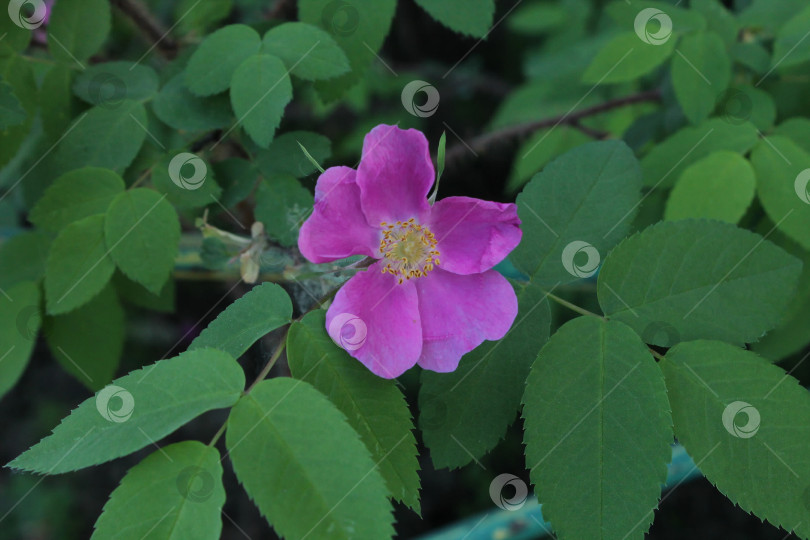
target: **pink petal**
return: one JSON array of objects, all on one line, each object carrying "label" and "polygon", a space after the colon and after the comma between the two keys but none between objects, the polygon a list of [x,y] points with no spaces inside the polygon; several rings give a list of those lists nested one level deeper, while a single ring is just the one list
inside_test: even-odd
[{"label": "pink petal", "polygon": [[502,260],[519,244],[522,234],[515,204],[499,203],[464,197],[448,197],[437,202],[433,205],[428,225],[438,241],[439,260],[443,269],[458,274],[470,274],[482,272],[491,268]]},{"label": "pink petal", "polygon": [[479,345],[485,340],[498,340],[507,333],[517,314],[517,298],[513,288],[501,274],[493,270],[478,274],[460,275],[439,269],[435,269],[425,277],[416,280],[422,326],[423,348],[418,362],[423,368],[439,372],[455,371],[462,356]]},{"label": "pink petal", "polygon": [[384,378],[394,378],[415,365],[422,349],[422,334],[416,289],[413,282],[398,284],[397,279],[390,274],[381,272],[382,266],[379,262],[352,277],[338,292],[326,315],[327,331],[333,340],[377,375]]},{"label": "pink petal", "polygon": [[413,129],[403,130],[396,126],[380,125],[371,130],[364,139],[363,152],[357,175],[357,183],[361,191],[361,198],[363,210],[370,224],[376,226],[383,222],[405,221],[413,217],[419,222],[426,216],[430,208],[426,198],[434,180],[434,169],[430,159],[428,143],[424,135],[419,131]]},{"label": "pink petal", "polygon": [[315,203],[313,212],[301,227],[298,243],[301,253],[310,261],[316,263],[330,262],[353,255],[379,256],[380,231],[368,225],[360,207],[360,190],[355,181],[356,171],[347,167],[333,167],[328,169],[319,177],[315,190]]}]

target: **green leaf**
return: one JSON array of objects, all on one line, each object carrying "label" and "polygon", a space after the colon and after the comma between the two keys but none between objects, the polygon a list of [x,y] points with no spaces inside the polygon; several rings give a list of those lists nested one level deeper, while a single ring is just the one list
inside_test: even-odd
[{"label": "green leaf", "polygon": [[145,130],[147,126],[146,110],[142,104],[134,101],[124,100],[117,107],[111,108],[100,106],[94,107],[74,120],[54,153],[63,171],[86,166],[106,168],[121,172],[130,165],[139,151],[147,134]]},{"label": "green leaf", "polygon": [[329,139],[322,135],[316,133],[304,131],[292,131],[280,135],[274,139],[267,150],[259,150],[256,154],[256,164],[262,173],[266,177],[279,173],[285,173],[300,178],[311,174],[316,171],[315,167],[302,151],[299,144],[303,146],[318,163],[322,163],[331,156],[331,143]]},{"label": "green leaf", "polygon": [[565,324],[553,335],[534,362],[525,389],[523,411],[527,465],[545,516],[561,538],[642,538],[652,522],[662,485],[667,478],[667,463],[671,460],[672,422],[663,375],[648,350],[631,329],[620,323],[581,316]]},{"label": "green leaf", "polygon": [[347,56],[352,71],[334,79],[316,82],[316,88],[324,101],[333,101],[340,97],[362,77],[380,49],[391,25],[396,7],[396,0],[342,0],[338,2],[331,0],[300,0],[298,4],[298,13],[300,21],[321,27],[331,35]]},{"label": "green leaf", "polygon": [[232,78],[238,67],[247,59],[258,53],[261,47],[261,38],[257,32],[248,26],[241,24],[232,24],[219,29],[207,36],[192,55],[185,70],[184,81],[191,92],[199,96],[207,96],[227,90],[231,84]]},{"label": "green leaf", "polygon": [[665,62],[673,52],[675,39],[666,38],[664,42],[654,44],[646,43],[634,32],[625,32],[616,36],[603,46],[586,70],[582,77],[583,82],[595,84],[600,83],[614,83],[634,80],[648,73]]},{"label": "green leaf", "polygon": [[805,0],[784,0],[775,3],[770,0],[752,0],[746,8],[739,15],[741,24],[746,28],[751,28],[759,30],[764,30],[766,34],[775,34],[778,29],[789,21],[798,12],[805,8],[807,4]]},{"label": "green leaf", "polygon": [[167,195],[159,195],[154,191],[142,188],[137,188],[121,194],[114,199],[107,210],[104,236],[112,258],[123,273],[133,280],[143,285],[154,294],[158,294],[173,270],[180,237],[180,225],[175,211],[165,199]]},{"label": "green leaf", "polygon": [[45,285],[47,313],[53,315],[65,313],[85,304],[103,289],[111,277],[115,267],[104,241],[104,230],[105,220],[103,215],[94,215],[72,223],[63,229],[53,242],[46,263]]},{"label": "green leaf", "polygon": [[675,95],[686,117],[694,124],[701,124],[714,109],[717,98],[728,86],[731,79],[731,62],[726,52],[725,46],[721,38],[711,31],[686,35],[681,39],[672,62],[671,74]]},{"label": "green leaf", "polygon": [[457,32],[479,38],[486,38],[492,29],[495,10],[495,0],[416,0],[416,3],[426,11],[435,19],[447,27]]},{"label": "green leaf", "polygon": [[113,288],[109,285],[91,300],[79,308],[66,314],[46,318],[44,322],[44,333],[52,355],[73,377],[93,391],[99,390],[112,380],[118,367],[123,350],[125,331],[124,311]]},{"label": "green leaf", "polygon": [[676,436],[699,466],[702,473],[737,506],[789,531],[793,530],[802,538],[810,537],[807,479],[810,475],[810,455],[805,451],[810,442],[810,401],[807,390],[782,370],[753,353],[720,342],[698,341],[680,345],[668,352],[661,365],[664,372],[672,410]]},{"label": "green leaf", "polygon": [[308,383],[327,397],[346,417],[349,423],[360,435],[394,499],[400,501],[419,512],[419,467],[411,414],[403,395],[394,381],[377,377],[333,342],[325,330],[325,311],[315,310],[291,326],[287,339],[288,364],[293,377]]},{"label": "green leaf", "polygon": [[806,7],[796,14],[778,30],[774,44],[773,57],[773,67],[782,69],[801,64],[810,60],[810,42],[806,41],[808,28],[810,28],[810,7]]},{"label": "green leaf", "polygon": [[680,176],[685,168],[716,150],[728,150],[743,154],[752,148],[758,140],[756,128],[748,122],[740,123],[730,123],[716,117],[698,126],[684,127],[651,149],[641,161],[644,186],[671,187]]},{"label": "green leaf", "polygon": [[506,191],[512,193],[516,192],[527,183],[532,176],[543,168],[552,160],[567,151],[591,141],[590,137],[575,128],[562,125],[555,128],[539,130],[522,145],[515,155],[512,172],[506,187]]},{"label": "green leaf", "polygon": [[699,13],[707,20],[707,29],[715,33],[720,37],[727,48],[731,48],[737,41],[740,29],[740,27],[734,16],[723,5],[719,0],[691,0],[690,7],[693,12]]},{"label": "green leaf", "polygon": [[44,130],[49,139],[55,142],[66,132],[79,109],[79,102],[73,94],[72,89],[74,78],[76,71],[66,64],[59,64],[52,67],[43,77],[39,92],[39,105]]},{"label": "green leaf", "polygon": [[185,209],[198,208],[213,204],[221,197],[222,191],[214,177],[213,170],[209,163],[199,156],[180,150],[175,150],[164,155],[154,166],[151,173],[152,185],[159,192],[165,194],[168,202],[178,209]]},{"label": "green leaf", "polygon": [[0,295],[0,354],[0,398],[8,392],[16,384],[26,367],[36,342],[36,337],[41,324],[40,289],[34,282],[24,281],[17,284]]},{"label": "green leaf", "polygon": [[245,383],[244,373],[236,361],[219,350],[203,349],[184,353],[174,358],[160,361],[115,380],[102,391],[84,401],[54,429],[52,433],[6,466],[12,468],[48,474],[57,474],[76,470],[105,462],[128,454],[155,443],[189,421],[207,411],[231,406],[239,399]]},{"label": "green leaf", "polygon": [[175,282],[172,280],[168,280],[158,295],[156,295],[141,285],[129,279],[119,272],[114,275],[112,280],[114,284],[116,291],[121,299],[135,306],[155,311],[171,313],[175,312]]},{"label": "green leaf", "polygon": [[52,240],[49,235],[39,231],[26,231],[4,240],[0,246],[0,289],[7,289],[23,281],[39,281],[45,274],[46,262]]},{"label": "green leaf", "polygon": [[228,97],[224,95],[204,98],[192,94],[185,85],[183,72],[168,81],[155,98],[152,104],[155,115],[163,122],[175,129],[186,131],[205,131],[226,127],[232,120],[232,113]]},{"label": "green leaf", "polygon": [[195,31],[202,33],[211,26],[224,19],[228,16],[233,7],[233,0],[208,0],[204,2],[199,2],[196,0],[180,0],[176,5],[174,12],[180,34]]},{"label": "green leaf", "polygon": [[240,357],[256,341],[270,332],[290,322],[292,314],[292,306],[290,298],[281,286],[273,283],[265,283],[254,288],[229,306],[196,337],[189,347],[189,350],[212,347],[226,352],[235,358]]},{"label": "green leaf", "polygon": [[293,75],[308,80],[328,79],[345,73],[350,70],[349,62],[345,54],[330,35],[319,27],[310,24],[298,22],[288,22],[273,28],[266,33],[262,41],[262,52],[280,58]]},{"label": "green leaf", "polygon": [[793,143],[802,148],[805,152],[810,153],[810,119],[801,117],[795,117],[786,120],[778,125],[774,131],[774,135],[778,135],[787,137],[791,139]]},{"label": "green leaf", "polygon": [[253,56],[242,63],[235,72],[231,84],[231,103],[238,120],[253,140],[262,148],[267,148],[272,141],[276,130],[280,123],[285,108],[292,98],[292,85],[287,71],[281,60],[274,56],[261,54]]},{"label": "green leaf", "polygon": [[[627,239],[612,251],[605,261],[599,276],[598,287],[599,304],[607,316],[630,326],[649,343],[661,346],[671,346],[678,342],[704,338],[719,339],[739,344],[755,341],[777,324],[792,294],[801,270],[801,262],[762,237],[729,224],[704,219],[659,223]],[[663,335],[655,329],[671,329]]]},{"label": "green leaf", "polygon": [[641,178],[639,165],[631,150],[622,141],[591,142],[573,149],[552,162],[533,178],[517,198],[518,210],[525,234],[520,244],[512,254],[511,259],[516,267],[531,277],[533,282],[550,287],[594,274],[602,257],[627,234],[640,199]]},{"label": "green leaf", "polygon": [[150,99],[157,93],[159,82],[157,73],[151,67],[124,61],[103,62],[91,66],[77,76],[73,89],[77,96],[91,105],[105,105],[109,107],[115,107],[124,99],[143,101]]},{"label": "green leaf", "polygon": [[0,130],[4,130],[9,127],[21,124],[27,119],[27,114],[14,92],[10,84],[0,79]]},{"label": "green leaf", "polygon": [[734,44],[731,50],[731,55],[734,61],[750,69],[755,73],[760,75],[766,73],[770,68],[770,52],[761,43],[755,42],[739,42]]},{"label": "green leaf", "polygon": [[691,218],[707,218],[736,223],[741,219],[754,198],[756,182],[753,169],[746,159],[734,152],[723,150],[713,153],[689,166],[681,175],[674,187],[667,201],[665,219],[672,220]]},{"label": "green leaf", "polygon": [[256,221],[262,222],[269,236],[284,246],[292,246],[296,245],[300,227],[312,211],[314,201],[313,196],[295,177],[285,174],[275,174],[260,183],[256,196],[256,203],[254,211]]},{"label": "green leaf", "polygon": [[[4,165],[14,158],[32,127],[38,103],[37,94],[37,85],[31,63],[24,59],[18,54],[4,59],[0,54],[0,77],[10,85],[27,114],[27,119],[21,124],[10,127],[0,132],[0,166]],[[0,46],[5,40],[0,40]]]},{"label": "green leaf", "polygon": [[[639,18],[639,23],[646,21],[646,25],[639,24],[639,31],[649,40],[655,42],[661,39],[668,39],[675,38],[679,34],[704,30],[707,22],[698,10],[681,8],[669,2],[659,1],[636,1],[629,5],[623,0],[615,0],[606,6],[605,10],[607,14],[617,22],[620,27],[633,29],[636,25],[636,19]],[[671,23],[671,30],[674,35],[670,38],[666,32],[660,31],[667,18]],[[645,12],[643,20],[640,16],[641,12],[652,8],[656,11]],[[657,18],[658,12],[662,12],[666,17]],[[660,32],[660,36],[656,35]]]},{"label": "green leaf", "polygon": [[155,539],[192,538],[202,540],[219,540],[222,527],[221,513],[226,497],[222,481],[222,469],[219,452],[214,448],[197,441],[185,441],[166,446],[154,452],[128,471],[121,483],[112,493],[96,523],[92,539],[99,540],[109,538]]},{"label": "green leaf", "polygon": [[537,352],[548,341],[551,318],[550,309],[543,290],[534,284],[518,289],[518,316],[513,326],[504,338],[495,342],[486,342],[463,357],[457,369],[450,373],[422,372],[419,399],[419,423],[425,444],[429,449],[435,467],[458,468],[476,460],[495,447],[505,435],[508,427],[515,419],[520,406],[520,391],[515,391],[523,386]]},{"label": "green leaf", "polygon": [[[0,18],[0,35],[5,35],[4,39],[0,40],[0,58],[4,57],[13,56],[17,53],[22,53],[29,46],[33,33],[26,25],[32,26],[41,24],[44,18],[45,13],[41,11],[38,13],[26,10],[24,6],[20,4],[18,12],[14,13],[9,5],[8,17],[4,12]],[[43,3],[39,10],[45,10],[45,6]]]},{"label": "green leaf", "polygon": [[223,192],[220,201],[227,209],[246,199],[251,193],[259,177],[258,173],[253,163],[247,160],[239,158],[229,158],[212,165],[218,183],[222,186]]},{"label": "green leaf", "polygon": [[66,63],[78,63],[83,68],[81,63],[99,50],[106,40],[111,28],[111,14],[110,3],[105,0],[60,0],[59,5],[54,4],[51,12],[47,30],[48,46],[51,53],[57,60]]},{"label": "green leaf", "polygon": [[740,85],[728,89],[718,100],[715,113],[721,116],[728,122],[735,124],[739,124],[749,120],[760,130],[770,130],[773,126],[776,119],[776,107],[773,97],[767,92],[749,85]]},{"label": "green leaf", "polygon": [[759,198],[767,214],[780,230],[795,240],[806,249],[810,249],[810,237],[807,232],[810,228],[810,153],[802,149],[790,139],[783,136],[770,136],[759,143],[752,153],[751,162],[757,175],[757,190]]},{"label": "green leaf", "polygon": [[49,187],[30,213],[29,220],[38,227],[48,231],[57,232],[73,222],[95,214],[104,214],[113,199],[125,190],[125,185],[120,176],[111,170],[91,167],[87,167],[69,172],[61,176]]},{"label": "green leaf", "polygon": [[[352,538],[388,538],[394,535],[392,512],[384,482],[374,462],[355,431],[347,424],[345,416],[321,394],[307,383],[289,378],[278,378],[261,382],[232,409],[227,425],[226,443],[236,475],[262,513],[280,536],[287,538],[347,539]],[[268,460],[256,459],[260,455],[273,456]]]}]

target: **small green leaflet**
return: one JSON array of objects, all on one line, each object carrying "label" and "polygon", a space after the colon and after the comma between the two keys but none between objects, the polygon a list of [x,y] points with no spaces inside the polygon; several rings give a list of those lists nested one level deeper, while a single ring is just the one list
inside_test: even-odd
[{"label": "small green leaflet", "polygon": [[[158,192],[166,194],[168,202],[178,209],[200,208],[209,205],[215,205],[221,196],[222,191],[215,177],[212,166],[203,158],[180,149],[167,153],[154,164],[151,174],[152,185]],[[200,182],[195,184],[189,189],[185,188],[184,181],[176,182],[182,175],[183,168],[177,165],[187,166],[194,171],[187,176],[197,178],[197,174],[204,175]],[[178,167],[175,173],[173,168],[172,167]],[[172,174],[176,174],[175,179],[172,178]]]},{"label": "small green leaflet", "polygon": [[74,378],[93,391],[99,390],[112,380],[118,367],[123,349],[125,333],[124,311],[112,286],[108,285],[97,295],[86,304],[66,314],[46,318],[44,322],[44,334],[52,355]]},{"label": "small green leaflet", "polygon": [[694,124],[699,124],[707,118],[714,108],[717,98],[728,86],[731,79],[731,62],[726,52],[725,46],[721,38],[712,32],[700,32],[684,36],[679,43],[672,61],[671,74],[675,95],[687,118]]},{"label": "small green leaflet", "polygon": [[108,461],[128,454],[154,443],[204,412],[233,405],[238,400],[245,385],[244,373],[236,361],[225,353],[211,349],[201,349],[181,354],[177,357],[160,361],[118,379],[101,391],[83,402],[53,430],[52,434],[9,463],[6,467],[47,474],[57,474],[76,470]]},{"label": "small green leaflet", "polygon": [[801,261],[758,235],[727,223],[705,220],[684,220],[656,224],[622,242],[606,258],[598,279],[598,299],[604,313],[610,318],[628,324],[648,343],[668,347],[678,342],[704,338],[719,339],[739,344],[756,341],[778,323],[794,289],[802,267]]},{"label": "small green leaflet", "polygon": [[713,153],[689,166],[678,179],[668,198],[665,213],[665,220],[674,220],[690,218],[705,218],[736,223],[741,219],[754,199],[756,182],[753,169],[746,159],[734,152],[722,150]]},{"label": "small green leaflet", "polygon": [[39,281],[45,274],[46,262],[52,241],[50,235],[40,231],[29,230],[11,237],[0,244],[0,288],[6,290],[23,281]]},{"label": "small green leaflet", "polygon": [[131,538],[135,540],[148,538],[161,539],[186,538],[198,540],[216,540],[220,538],[222,523],[220,513],[227,497],[222,482],[222,468],[218,450],[196,441],[185,441],[163,447],[151,454],[127,472],[120,484],[112,493],[95,525],[95,530],[90,540]]},{"label": "small green leaflet", "polygon": [[743,154],[752,148],[758,141],[757,130],[750,122],[730,123],[726,119],[712,118],[699,126],[683,128],[652,148],[641,161],[644,186],[671,187],[680,176],[686,167],[717,150],[728,150]]},{"label": "small green leaflet", "polygon": [[105,105],[109,107],[114,107],[124,99],[143,101],[150,99],[157,93],[159,84],[158,74],[150,66],[123,61],[96,63],[78,75],[73,86],[74,93],[84,101],[93,105]]},{"label": "small green leaflet", "polygon": [[632,330],[619,322],[600,320],[594,317],[579,317],[563,325],[540,352],[528,378],[523,399],[526,462],[544,514],[561,538],[605,539],[610,538],[643,538],[652,521],[671,455],[672,423],[663,375],[646,347]]},{"label": "small green leaflet", "polygon": [[65,63],[78,64],[83,69],[82,61],[87,59],[101,48],[110,32],[111,24],[111,10],[110,3],[105,0],[62,0],[58,7],[54,4],[48,24],[48,47],[52,55],[58,60]]},{"label": "small green leaflet", "polygon": [[184,80],[186,85],[191,92],[199,96],[207,96],[225,91],[231,84],[231,80],[236,70],[245,60],[258,53],[261,47],[261,38],[257,32],[248,26],[240,24],[234,24],[219,29],[207,36],[192,55],[185,70]]},{"label": "small green leaflet", "polygon": [[774,131],[774,135],[784,136],[790,138],[792,142],[810,154],[810,119],[801,117],[796,117],[786,120],[778,125]]},{"label": "small green leaflet", "polygon": [[21,105],[19,100],[15,94],[11,86],[0,78],[0,130],[4,130],[9,127],[21,124],[26,120],[27,114]]},{"label": "small green leaflet", "polygon": [[810,7],[807,7],[793,16],[777,33],[773,53],[773,67],[782,69],[802,64],[810,59],[810,43],[806,41],[808,27],[810,27]]},{"label": "small green leaflet", "polygon": [[331,143],[329,139],[317,133],[302,131],[292,131],[280,135],[273,140],[268,149],[257,149],[255,156],[255,163],[265,177],[278,173],[285,173],[300,178],[311,174],[316,171],[323,172],[321,165],[331,154]]},{"label": "small green leaflet", "polygon": [[154,294],[158,294],[170,276],[178,250],[180,235],[180,225],[175,211],[165,199],[167,195],[160,195],[151,189],[137,188],[125,192],[117,196],[108,207],[104,231],[106,242],[110,255],[120,270],[131,279],[143,285]]},{"label": "small green leaflet", "polygon": [[[517,202],[524,235],[520,244],[510,256],[517,268],[531,277],[534,283],[550,287],[594,274],[602,257],[627,233],[640,200],[641,178],[640,167],[631,150],[622,141],[590,142],[560,156],[537,174],[518,197]],[[586,255],[588,260],[579,260]]]},{"label": "small green leaflet", "polygon": [[496,342],[486,342],[464,356],[456,370],[450,373],[422,372],[419,398],[420,428],[435,467],[458,468],[479,458],[496,446],[506,433],[507,428],[515,419],[520,406],[520,392],[515,390],[523,387],[532,362],[549,337],[551,317],[549,305],[544,291],[536,285],[517,286],[518,313],[515,323],[505,337]]},{"label": "small green leaflet", "polygon": [[343,51],[329,34],[319,27],[310,24],[299,22],[290,22],[274,27],[265,34],[262,41],[262,52],[280,58],[292,74],[306,80],[329,79],[350,71],[349,61]]},{"label": "small green leaflet", "polygon": [[717,341],[697,341],[681,344],[669,351],[661,363],[666,379],[676,435],[705,476],[734,503],[743,509],[788,531],[793,530],[802,538],[810,538],[810,498],[810,457],[806,450],[810,442],[810,396],[795,378],[754,353]]},{"label": "small green leaflet", "polygon": [[44,76],[39,90],[40,112],[44,131],[50,140],[56,141],[66,132],[79,107],[79,100],[73,95],[72,88],[74,77],[77,72],[68,65],[60,64],[52,67]]},{"label": "small green leaflet", "polygon": [[511,193],[516,192],[527,183],[532,176],[543,168],[553,159],[567,151],[593,140],[578,129],[563,125],[554,128],[539,130],[522,145],[516,153],[512,171],[505,190]]},{"label": "small green leaflet", "polygon": [[135,101],[125,100],[112,109],[102,106],[96,106],[76,118],[66,132],[64,138],[54,152],[56,162],[60,171],[89,166],[111,169],[120,172],[130,165],[139,151],[147,135],[147,117],[144,105]]},{"label": "small green leaflet", "polygon": [[646,43],[634,32],[626,32],[617,35],[606,44],[597,54],[582,76],[582,81],[589,84],[622,82],[634,80],[648,73],[666,61],[674,50],[675,39],[668,39],[662,43]]},{"label": "small green leaflet", "polygon": [[256,220],[263,223],[268,235],[284,246],[292,246],[296,245],[300,228],[312,210],[314,202],[312,193],[307,189],[294,177],[287,174],[274,174],[259,184],[256,196],[255,215]]},{"label": "small green leaflet", "polygon": [[806,249],[810,249],[810,173],[810,154],[788,138],[783,136],[771,136],[759,143],[752,153],[751,160],[757,176],[757,190],[760,201],[771,220],[776,223],[779,229],[800,244]]},{"label": "small green leaflet", "polygon": [[24,371],[34,347],[41,324],[40,291],[39,287],[33,282],[21,282],[6,291],[6,295],[0,295],[0,354],[0,397],[7,393],[16,383]]},{"label": "small green leaflet", "polygon": [[228,96],[224,94],[210,97],[200,97],[190,92],[184,81],[184,74],[180,73],[168,81],[153,100],[152,107],[155,114],[162,122],[175,129],[187,131],[202,131],[223,128],[232,122],[233,115]]},{"label": "small green leaflet", "polygon": [[479,38],[486,38],[493,27],[493,19],[495,12],[495,0],[416,0],[416,3],[426,11],[435,19],[447,27],[457,32]]},{"label": "small green leaflet", "polygon": [[63,229],[53,242],[46,263],[45,286],[47,314],[55,315],[68,312],[86,303],[103,289],[114,272],[115,266],[104,241],[104,224],[105,220],[103,215],[94,215],[72,223]]},{"label": "small green leaflet", "polygon": [[[392,509],[383,479],[369,453],[342,413],[320,393],[307,383],[289,378],[277,378],[261,382],[234,406],[228,420],[226,435],[226,445],[237,477],[262,513],[280,536],[287,538],[339,539],[364,538],[391,538],[394,534]],[[257,456],[272,456],[272,460],[257,459]]]},{"label": "small green leaflet", "polygon": [[396,8],[396,0],[342,0],[338,2],[331,0],[299,0],[298,5],[298,15],[300,21],[321,27],[333,37],[335,41],[345,53],[349,61],[351,72],[332,79],[316,82],[316,88],[323,99],[328,102],[334,101],[360,80],[380,49],[389,31]]},{"label": "small green leaflet", "polygon": [[[702,15],[707,21],[707,29],[715,33],[720,37],[727,48],[733,47],[737,40],[740,30],[740,26],[737,21],[735,16],[728,10],[724,6],[720,0],[691,0],[689,7],[692,9],[686,13],[698,14]],[[668,7],[665,9],[672,9]]]},{"label": "small green leaflet", "polygon": [[437,168],[436,179],[432,194],[430,195],[428,200],[432,204],[435,202],[438,192],[441,177],[444,171],[445,165],[446,132],[443,131],[439,141],[437,155],[436,159],[437,163]]},{"label": "small green leaflet", "polygon": [[671,21],[671,30],[673,35],[660,32],[662,20],[655,17],[647,18],[645,27],[638,26],[641,33],[653,43],[657,40],[646,37],[648,33],[653,35],[661,33],[657,39],[668,39],[672,41],[678,38],[677,34],[703,30],[706,28],[706,21],[700,13],[694,10],[683,7],[678,7],[669,2],[661,1],[634,1],[631,5],[621,0],[615,0],[605,5],[605,12],[623,28],[634,28],[636,20],[642,10],[652,8],[659,12],[664,12]]},{"label": "small green leaflet", "polygon": [[346,417],[349,423],[360,435],[378,468],[393,498],[420,512],[417,451],[411,415],[404,397],[394,381],[378,377],[336,345],[325,331],[325,311],[314,310],[292,325],[287,340],[288,362],[292,376],[311,384],[328,398]]},{"label": "small green leaflet", "polygon": [[230,305],[196,337],[189,347],[189,350],[212,347],[226,352],[235,358],[239,358],[256,341],[270,332],[290,322],[292,314],[292,304],[290,298],[280,285],[272,283],[264,283],[254,288]]},{"label": "small green leaflet", "polygon": [[267,148],[273,140],[276,129],[279,125],[286,106],[292,99],[292,86],[288,72],[281,60],[273,55],[260,54],[251,57],[242,62],[233,74],[230,97],[232,106],[238,121],[256,144],[263,148]]},{"label": "small green leaflet", "polygon": [[125,185],[120,176],[111,170],[93,167],[88,167],[68,172],[57,178],[30,212],[29,220],[38,227],[48,231],[57,232],[73,222],[97,214],[104,214],[114,198],[124,192]]}]

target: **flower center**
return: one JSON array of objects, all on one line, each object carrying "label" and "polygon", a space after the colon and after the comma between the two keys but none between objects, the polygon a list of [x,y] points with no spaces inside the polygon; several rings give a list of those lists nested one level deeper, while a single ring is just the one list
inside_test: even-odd
[{"label": "flower center", "polygon": [[404,222],[398,220],[395,225],[382,222],[383,236],[380,243],[380,251],[386,261],[386,265],[382,269],[383,274],[387,272],[397,277],[399,284],[408,279],[425,276],[435,265],[439,265],[439,251],[435,249],[437,244],[434,234],[426,227],[415,223],[414,217],[409,220]]}]

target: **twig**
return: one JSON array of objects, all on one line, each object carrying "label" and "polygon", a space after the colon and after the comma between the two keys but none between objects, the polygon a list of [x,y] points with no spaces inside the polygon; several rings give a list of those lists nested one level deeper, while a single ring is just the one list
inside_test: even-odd
[{"label": "twig", "polygon": [[622,107],[643,102],[659,101],[662,97],[658,89],[642,92],[610,100],[603,103],[565,114],[537,121],[512,126],[483,135],[472,140],[468,146],[457,144],[446,152],[446,161],[448,168],[461,162],[469,155],[483,153],[487,151],[491,146],[523,139],[539,129],[548,128],[562,124],[573,127],[599,139],[604,138],[609,134],[581,125],[581,119]]},{"label": "twig", "polygon": [[169,30],[158,20],[152,15],[147,6],[142,3],[141,0],[110,0],[114,5],[130,18],[141,31],[156,47],[166,58],[173,58],[177,50],[177,43],[169,34]]}]

